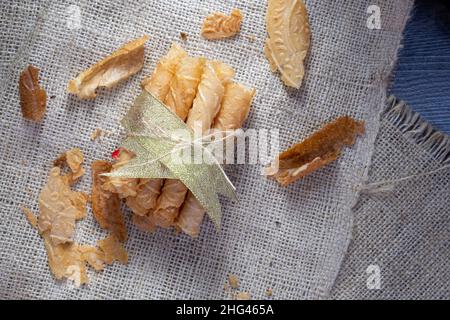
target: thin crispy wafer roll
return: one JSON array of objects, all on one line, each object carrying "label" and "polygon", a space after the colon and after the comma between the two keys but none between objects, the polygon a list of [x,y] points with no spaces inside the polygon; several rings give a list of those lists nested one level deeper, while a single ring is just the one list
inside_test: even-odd
[{"label": "thin crispy wafer roll", "polygon": [[180,229],[185,233],[194,238],[198,236],[205,212],[203,208],[196,199],[191,192],[188,192],[187,196],[183,204],[182,208],[175,224],[176,227]]},{"label": "thin crispy wafer roll", "polygon": [[[177,44],[174,42],[166,55],[158,63],[152,75],[148,78],[143,80],[141,86],[161,101],[165,101],[174,78],[175,73],[179,64],[187,57],[187,53]],[[163,184],[163,179],[133,179],[136,185],[134,195],[127,196],[126,203],[136,215],[143,216],[148,214],[154,209]]]},{"label": "thin crispy wafer roll", "polygon": [[[186,123],[192,130],[196,124],[200,123],[202,132],[209,130],[213,123],[215,117],[219,111],[221,102],[225,92],[225,85],[231,80],[234,75],[234,70],[226,64],[215,61],[206,61],[203,73],[198,88],[197,94],[193,102],[192,108],[189,112]],[[154,214],[156,225],[163,227],[169,227],[173,225],[188,190],[181,181],[175,180],[167,180],[158,199],[156,209]]]},{"label": "thin crispy wafer roll", "polygon": [[[130,178],[125,178],[109,177],[105,183],[103,184],[102,188],[107,191],[118,194],[120,198],[134,197],[136,195],[138,184],[138,179]],[[121,167],[130,161],[135,155],[125,149],[121,148],[117,161],[112,167],[112,171]]]},{"label": "thin crispy wafer roll", "polygon": [[161,188],[163,183],[163,179],[139,179],[138,186],[136,192],[136,196],[132,197],[127,197],[126,202],[127,206],[132,210],[134,214],[141,216],[147,215],[151,210],[155,208],[157,199],[161,191]]},{"label": "thin crispy wafer roll", "polygon": [[200,82],[203,70],[203,66],[205,62],[205,58],[193,57],[186,57],[181,60],[176,69],[175,75],[172,79],[168,93],[165,100],[166,105],[184,121],[186,120],[194,99],[196,95],[198,86]]},{"label": "thin crispy wafer roll", "polygon": [[[230,83],[227,84],[225,93],[220,110],[214,122],[214,129],[223,131],[232,130],[240,128],[245,121],[249,113],[251,102],[255,94],[255,89],[251,89],[237,83]],[[193,194],[189,192],[177,218],[176,227],[193,237],[198,236],[203,217],[205,212],[201,205],[196,199]]]},{"label": "thin crispy wafer roll", "polygon": [[238,83],[233,82],[228,84],[227,84],[224,97],[222,103],[220,110],[215,119],[213,128],[221,131],[232,130],[240,128],[247,118],[250,110],[251,102],[257,90],[245,86]]},{"label": "thin crispy wafer roll", "polygon": [[165,99],[169,90],[170,82],[175,73],[176,68],[179,63],[187,54],[177,43],[173,43],[166,56],[160,59],[152,75],[141,82],[141,87],[162,101]]}]

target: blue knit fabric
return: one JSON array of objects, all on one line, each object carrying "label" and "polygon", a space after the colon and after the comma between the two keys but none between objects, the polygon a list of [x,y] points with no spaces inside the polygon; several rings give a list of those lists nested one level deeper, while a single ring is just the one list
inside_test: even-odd
[{"label": "blue knit fabric", "polygon": [[417,112],[434,125],[437,129],[450,134],[450,5],[444,5],[445,0],[416,0],[416,6],[412,16],[405,30],[403,48],[400,52],[398,63],[391,87],[391,93],[405,101]]}]

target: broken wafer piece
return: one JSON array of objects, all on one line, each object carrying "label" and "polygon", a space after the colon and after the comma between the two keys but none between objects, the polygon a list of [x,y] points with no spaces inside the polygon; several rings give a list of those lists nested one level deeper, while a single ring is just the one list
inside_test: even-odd
[{"label": "broken wafer piece", "polygon": [[[88,282],[86,264],[98,271],[103,270],[105,263],[110,264],[115,260],[123,263],[127,263],[127,253],[114,234],[98,242],[99,247],[77,244],[73,240],[75,221],[84,217],[86,212],[87,195],[81,192],[77,192],[70,189],[69,181],[66,177],[61,175],[61,165],[66,162],[71,170],[75,169],[79,171],[83,156],[78,149],[71,149],[56,161],[57,165],[51,169],[48,181],[39,195],[39,207],[40,211],[37,223],[37,228],[44,241],[48,257],[48,263],[51,271],[55,278],[72,280],[77,287]],[[22,209],[33,227],[36,225],[36,218],[31,211],[23,207]],[[74,150],[77,156],[74,162],[70,163],[71,153]]]},{"label": "broken wafer piece", "polygon": [[73,281],[76,287],[88,283],[88,279],[86,269],[86,263],[84,259],[83,254],[79,249],[78,245],[74,243],[55,244],[46,231],[42,236],[43,238],[48,257],[48,263],[51,271],[55,278],[59,280],[66,278]]},{"label": "broken wafer piece", "polygon": [[79,148],[74,148],[67,151],[59,156],[53,163],[54,166],[62,167],[66,164],[70,170],[64,177],[69,185],[74,184],[80,177],[84,175],[85,171],[81,165],[84,160],[84,156]]},{"label": "broken wafer piece", "polygon": [[60,167],[55,167],[50,170],[50,174],[47,183],[42,190],[39,196],[39,204],[40,212],[38,220],[38,229],[40,233],[48,232],[49,239],[56,244],[71,242],[75,226],[75,221],[85,216],[85,207],[88,199],[81,193],[71,190],[66,180],[61,174]]},{"label": "broken wafer piece", "polygon": [[28,221],[33,228],[37,228],[38,221],[37,218],[32,211],[28,208],[24,206],[21,206],[21,209],[24,214],[26,217]]},{"label": "broken wafer piece", "polygon": [[46,91],[39,86],[39,69],[31,65],[30,65],[21,73],[19,81],[19,89],[21,109],[23,117],[29,120],[37,122],[41,121],[45,113],[46,109],[46,102],[47,98]]},{"label": "broken wafer piece", "polygon": [[234,300],[251,300],[251,294],[248,292],[241,292],[234,294],[234,297],[233,295]]},{"label": "broken wafer piece", "polygon": [[111,172],[112,164],[106,161],[99,160],[92,163],[92,208],[94,216],[101,227],[109,231],[121,241],[125,240],[127,236],[127,233],[124,220],[120,206],[120,200],[118,195],[102,188],[102,186],[108,178],[100,174]]},{"label": "broken wafer piece", "polygon": [[141,70],[144,64],[144,44],[148,41],[149,37],[145,35],[140,38],[134,40],[126,44],[113,53],[78,75],[75,79],[69,81],[67,89],[68,93],[75,94],[81,99],[93,99],[97,95],[96,90],[101,87],[110,88]]},{"label": "broken wafer piece", "polygon": [[268,37],[266,41],[264,52],[271,66],[273,72],[280,71],[282,81],[288,86],[296,88],[300,87],[305,72],[304,65],[304,61],[310,46],[310,31],[308,14],[305,6],[302,0],[269,0],[267,9],[266,22]]},{"label": "broken wafer piece", "polygon": [[201,34],[203,37],[209,40],[214,40],[232,37],[240,31],[240,26],[243,19],[242,12],[238,9],[233,9],[229,16],[223,13],[217,12],[211,14],[206,17],[203,23]]},{"label": "broken wafer piece", "polygon": [[268,177],[276,179],[282,186],[286,186],[307,175],[314,171],[327,165],[338,158],[344,146],[350,146],[354,144],[357,136],[363,134],[365,130],[364,121],[357,121],[347,116],[343,116],[329,123],[303,141],[298,143],[279,155],[270,167],[265,169],[265,173]]}]

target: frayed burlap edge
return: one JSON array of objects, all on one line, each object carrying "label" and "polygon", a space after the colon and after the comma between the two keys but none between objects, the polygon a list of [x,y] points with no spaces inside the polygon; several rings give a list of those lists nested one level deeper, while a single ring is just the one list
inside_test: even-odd
[{"label": "frayed burlap edge", "polygon": [[444,164],[450,164],[450,137],[444,133],[437,130],[425,119],[415,112],[403,101],[399,100],[394,96],[389,96],[386,108],[384,111],[383,116],[397,128],[411,142],[421,147],[438,162]]}]

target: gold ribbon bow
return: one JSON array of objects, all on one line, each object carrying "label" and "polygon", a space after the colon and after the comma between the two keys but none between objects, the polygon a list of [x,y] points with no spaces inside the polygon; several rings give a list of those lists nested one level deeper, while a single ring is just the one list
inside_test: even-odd
[{"label": "gold ribbon bow", "polygon": [[[218,229],[220,230],[221,208],[218,195],[221,194],[233,200],[237,199],[234,187],[213,155],[204,147],[202,143],[198,144],[194,138],[194,132],[177,116],[160,101],[145,90],[136,99],[134,104],[121,122],[126,131],[128,136],[122,145],[126,149],[136,154],[136,157],[119,169],[104,175],[113,177],[134,178],[168,178],[181,180],[197,199]],[[193,161],[179,161],[171,155],[183,148],[200,147],[204,161],[200,164]],[[189,137],[185,139],[174,137],[173,132],[185,132]]]}]

